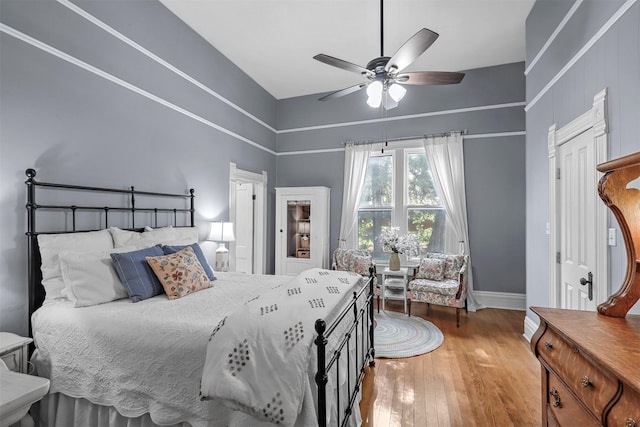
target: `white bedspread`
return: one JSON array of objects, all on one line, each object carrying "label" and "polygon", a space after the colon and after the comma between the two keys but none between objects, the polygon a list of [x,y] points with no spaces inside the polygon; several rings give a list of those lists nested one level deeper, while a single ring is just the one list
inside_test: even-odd
[{"label": "white bedspread", "polygon": [[243,309],[223,319],[214,331],[208,345],[201,386],[203,399],[212,399],[220,401],[228,407],[252,414],[256,418],[287,426],[300,425],[298,417],[308,397],[306,391],[311,387],[309,373],[316,349],[312,342],[314,338],[314,324],[317,319],[333,319],[337,311],[344,306],[344,298],[350,296],[362,280],[362,276],[350,272],[325,270],[316,268],[302,273],[285,285],[264,293],[247,303]]},{"label": "white bedspread", "polygon": [[[185,421],[196,427],[204,426],[217,427],[262,426],[273,425],[258,420],[242,412],[231,410],[218,402],[200,400],[199,395],[207,344],[213,329],[224,318],[244,308],[245,304],[259,295],[295,279],[289,276],[249,275],[238,273],[216,273],[217,278],[212,287],[177,300],[169,300],[163,295],[136,303],[122,300],[90,307],[74,308],[69,301],[52,301],[37,310],[32,317],[34,336],[37,349],[32,358],[38,374],[51,380],[50,392],[88,400],[95,404],[114,407],[124,416],[135,417],[148,413],[156,424],[172,424]],[[308,372],[304,372],[303,403],[295,427],[317,424],[314,403],[316,386],[312,383],[315,370],[315,357],[311,358]],[[353,420],[357,425],[361,419],[356,408]],[[329,400],[329,411],[336,405]],[[329,398],[333,381],[330,376]]]},{"label": "white bedspread", "polygon": [[200,382],[208,339],[214,326],[258,294],[292,279],[291,277],[266,275],[250,277],[239,273],[216,273],[218,279],[213,283],[213,287],[173,301],[162,295],[134,304],[127,299],[90,307],[73,308],[71,302],[52,301],[36,311],[32,320],[37,349],[32,359],[38,374],[51,380],[51,393],[59,392],[72,397],[83,397],[96,404],[115,407],[124,416],[133,417],[149,412],[155,424],[170,424],[185,421],[196,426],[260,425],[241,413],[231,411],[221,405],[199,400]]}]

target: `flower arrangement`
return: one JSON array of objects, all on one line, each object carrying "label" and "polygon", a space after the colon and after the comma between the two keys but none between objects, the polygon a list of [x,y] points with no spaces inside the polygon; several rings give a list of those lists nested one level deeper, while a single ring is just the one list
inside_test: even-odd
[{"label": "flower arrangement", "polygon": [[388,227],[382,229],[380,234],[377,238],[377,242],[382,248],[384,253],[395,253],[411,255],[417,255],[419,252],[419,241],[414,234],[407,234],[400,236],[398,236],[399,227]]}]

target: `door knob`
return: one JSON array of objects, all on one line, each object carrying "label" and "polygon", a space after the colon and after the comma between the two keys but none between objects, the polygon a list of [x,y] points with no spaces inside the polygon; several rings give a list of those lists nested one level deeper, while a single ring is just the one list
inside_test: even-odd
[{"label": "door knob", "polygon": [[593,299],[593,276],[591,272],[589,272],[588,275],[588,280],[584,278],[580,278],[580,284],[584,286],[588,284],[588,297],[591,302]]}]

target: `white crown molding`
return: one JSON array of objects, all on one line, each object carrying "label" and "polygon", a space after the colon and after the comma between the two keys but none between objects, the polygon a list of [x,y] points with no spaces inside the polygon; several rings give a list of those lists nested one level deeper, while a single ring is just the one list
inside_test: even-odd
[{"label": "white crown molding", "polygon": [[527,67],[524,73],[526,76],[532,70],[538,61],[550,46],[560,32],[568,22],[579,7],[583,2],[583,0],[577,0],[572,6],[559,24],[549,38],[545,43],[538,53]]},{"label": "white crown molding", "polygon": [[82,17],[125,43],[176,74],[229,106],[273,132],[276,132],[276,129],[240,107],[189,75],[153,53],[102,21],[68,0],[56,0],[61,4]]},{"label": "white crown molding", "polygon": [[574,56],[544,87],[525,107],[525,111],[529,111],[546,93],[565,74],[581,59],[600,38],[604,36],[613,25],[635,4],[637,0],[627,0],[601,28]]},{"label": "white crown molding", "polygon": [[[514,131],[512,132],[492,133],[464,135],[464,139],[473,139],[496,138],[514,136],[526,136],[526,131]],[[333,148],[329,149],[324,149],[304,150],[284,152],[279,152],[275,155],[280,156],[302,155],[313,154],[336,152],[343,152],[345,148]]]},{"label": "white crown molding", "polygon": [[[226,99],[217,93],[114,29],[67,0],[56,0],[61,4],[160,64],[250,118],[261,124],[277,134],[332,128],[410,119],[497,109],[525,106],[527,102],[519,102],[479,106],[384,118],[341,123],[282,130],[276,130]],[[213,122],[119,78],[15,29],[5,24],[0,23],[0,31],[5,33],[61,59],[97,75],[103,78],[195,120],[230,136],[273,155],[302,155],[344,151],[344,148],[307,150],[279,153]],[[525,135],[525,131],[508,132],[468,135],[464,137],[469,139]]]},{"label": "white crown molding", "polygon": [[278,130],[277,133],[281,134],[297,132],[302,132],[333,128],[386,122],[411,119],[463,113],[488,110],[506,108],[525,106],[527,102],[515,102],[509,103],[488,105],[455,109],[413,114],[409,115],[403,115],[391,117],[371,119],[347,122],[334,123],[330,124]]},{"label": "white crown molding", "polygon": [[116,84],[186,116],[191,118],[203,124],[219,131],[257,148],[274,155],[277,153],[245,137],[223,127],[202,117],[164,99],[119,78],[72,56],[36,39],[10,27],[3,23],[0,23],[0,31],[5,33],[74,65],[86,70]]},{"label": "white crown molding", "polygon": [[[286,155],[302,155],[344,151],[344,148],[308,150],[278,153],[256,142],[223,127],[164,99],[138,87],[49,45],[17,30],[3,23],[0,23],[0,31],[5,33],[61,59],[99,76],[171,109],[252,146],[277,156]],[[514,103],[474,107],[395,117],[390,119],[398,120],[447,114],[453,114],[502,108],[509,108],[526,105],[523,101]],[[487,138],[526,135],[525,131],[507,132],[470,135],[464,135],[468,139]],[[326,125],[318,128],[324,128],[353,125],[358,122],[352,122],[345,124]],[[381,119],[361,122],[373,123]],[[287,130],[279,133],[285,133],[298,130]]]}]

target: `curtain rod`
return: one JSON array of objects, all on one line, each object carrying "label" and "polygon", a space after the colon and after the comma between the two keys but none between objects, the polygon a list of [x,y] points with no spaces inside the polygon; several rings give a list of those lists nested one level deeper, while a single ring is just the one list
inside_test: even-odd
[{"label": "curtain rod", "polygon": [[401,137],[385,139],[377,140],[360,140],[362,141],[348,140],[343,142],[343,146],[350,144],[356,145],[375,144],[397,142],[435,137],[449,136],[454,133],[458,132],[465,135],[469,132],[465,129],[464,130],[452,131],[438,133],[418,135],[414,136]]}]

